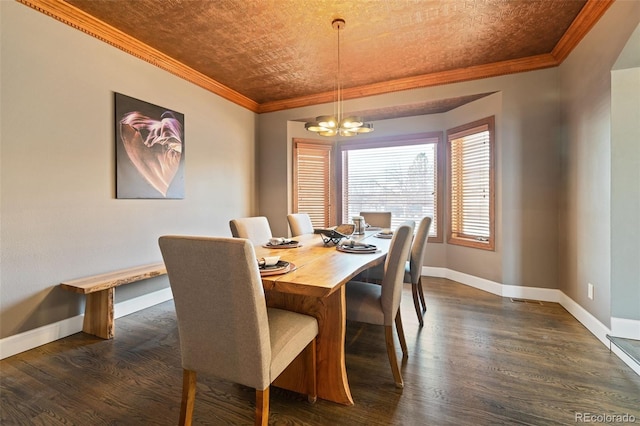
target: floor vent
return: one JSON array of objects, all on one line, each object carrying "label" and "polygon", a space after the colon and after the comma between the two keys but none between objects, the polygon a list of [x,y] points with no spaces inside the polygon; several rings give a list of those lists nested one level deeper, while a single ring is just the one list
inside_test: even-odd
[{"label": "floor vent", "polygon": [[538,300],[525,299],[517,298],[510,298],[511,302],[518,303],[534,304],[539,305],[543,305],[543,302]]}]

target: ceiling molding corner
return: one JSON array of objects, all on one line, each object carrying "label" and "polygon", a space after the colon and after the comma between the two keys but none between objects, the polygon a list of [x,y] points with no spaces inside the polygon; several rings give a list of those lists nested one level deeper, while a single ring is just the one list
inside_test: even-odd
[{"label": "ceiling molding corner", "polygon": [[613,4],[615,0],[588,0],[587,2],[554,48],[551,54],[560,64],[566,59],[571,52],[604,14],[609,7]]}]

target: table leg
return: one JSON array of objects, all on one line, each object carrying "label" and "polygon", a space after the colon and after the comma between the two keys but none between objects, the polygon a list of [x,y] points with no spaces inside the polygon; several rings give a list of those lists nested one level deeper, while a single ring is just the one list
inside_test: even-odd
[{"label": "table leg", "polygon": [[[317,393],[319,398],[347,405],[354,405],[347,378],[345,359],[346,305],[345,290],[343,286],[327,297],[320,298],[281,293],[273,291],[267,293],[267,302],[270,307],[280,308],[311,315],[318,319],[319,333],[317,339]],[[294,362],[275,380],[273,385],[305,394],[305,389],[298,378],[304,376],[304,362]]]}]

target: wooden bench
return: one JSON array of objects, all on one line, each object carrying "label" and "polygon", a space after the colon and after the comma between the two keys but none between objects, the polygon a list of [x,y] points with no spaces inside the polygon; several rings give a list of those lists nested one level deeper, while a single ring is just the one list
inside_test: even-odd
[{"label": "wooden bench", "polygon": [[107,339],[114,338],[114,301],[115,287],[166,274],[166,267],[162,262],[124,269],[102,274],[61,282],[60,287],[66,290],[86,295],[86,301],[83,328],[83,332]]}]

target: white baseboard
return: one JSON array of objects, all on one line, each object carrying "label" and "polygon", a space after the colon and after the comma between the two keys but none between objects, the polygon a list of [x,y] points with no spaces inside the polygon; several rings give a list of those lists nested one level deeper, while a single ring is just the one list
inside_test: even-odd
[{"label": "white baseboard", "polygon": [[173,295],[170,288],[168,287],[163,289],[118,303],[114,307],[114,317],[117,318],[122,317],[158,304],[173,299]]},{"label": "white baseboard", "polygon": [[638,364],[618,347],[616,345],[610,344],[610,350],[624,362],[628,366],[637,374],[640,376],[640,365]]},{"label": "white baseboard", "polygon": [[[422,273],[426,276],[445,278],[504,297],[513,297],[559,303],[562,306],[606,346],[610,347],[606,334],[635,339],[640,339],[640,321],[630,320],[619,318],[612,318],[612,329],[610,330],[581,306],[559,290],[505,285],[488,280],[445,268],[431,267],[424,267]],[[83,319],[83,314],[74,317],[2,339],[0,341],[0,360],[19,353],[82,331]],[[172,299],[173,296],[169,287],[161,290],[118,303],[114,307],[114,317],[118,318]],[[614,347],[612,351],[640,376],[640,367],[621,351]]]},{"label": "white baseboard", "polygon": [[[14,355],[54,341],[82,331],[84,315],[77,316],[8,337],[0,340],[0,360]],[[170,287],[161,290],[118,303],[114,307],[114,317],[118,318],[172,299],[173,297]]]},{"label": "white baseboard", "polygon": [[433,267],[423,267],[422,275],[445,278],[503,297],[511,297],[559,303],[563,307],[593,334],[600,341],[609,348],[627,365],[640,375],[640,366],[629,357],[617,348],[612,348],[606,334],[635,339],[640,339],[640,321],[627,320],[618,318],[612,318],[612,330],[609,329],[590,313],[560,290],[506,285],[445,268]]},{"label": "white baseboard", "polygon": [[606,335],[611,333],[610,329],[603,324],[596,318],[577,303],[562,292],[563,299],[559,303],[572,315],[606,346],[609,347],[609,341],[606,337]]},{"label": "white baseboard", "polygon": [[[621,318],[611,317],[611,335],[617,337],[629,339],[640,340],[640,321]],[[609,343],[611,350],[630,367],[640,376],[640,365],[633,360],[618,347]]]},{"label": "white baseboard", "polygon": [[76,333],[82,330],[83,322],[83,315],[79,315],[74,317],[11,336],[0,340],[0,360],[11,356]]},{"label": "white baseboard", "polygon": [[564,295],[559,289],[552,289],[540,288],[506,285],[457,271],[451,270],[446,268],[430,267],[423,267],[423,275],[450,279],[475,288],[483,290],[502,297],[509,297],[560,303]]},{"label": "white baseboard", "polygon": [[621,318],[611,317],[611,333],[613,336],[625,338],[630,339],[640,340],[640,320],[633,320]]}]

